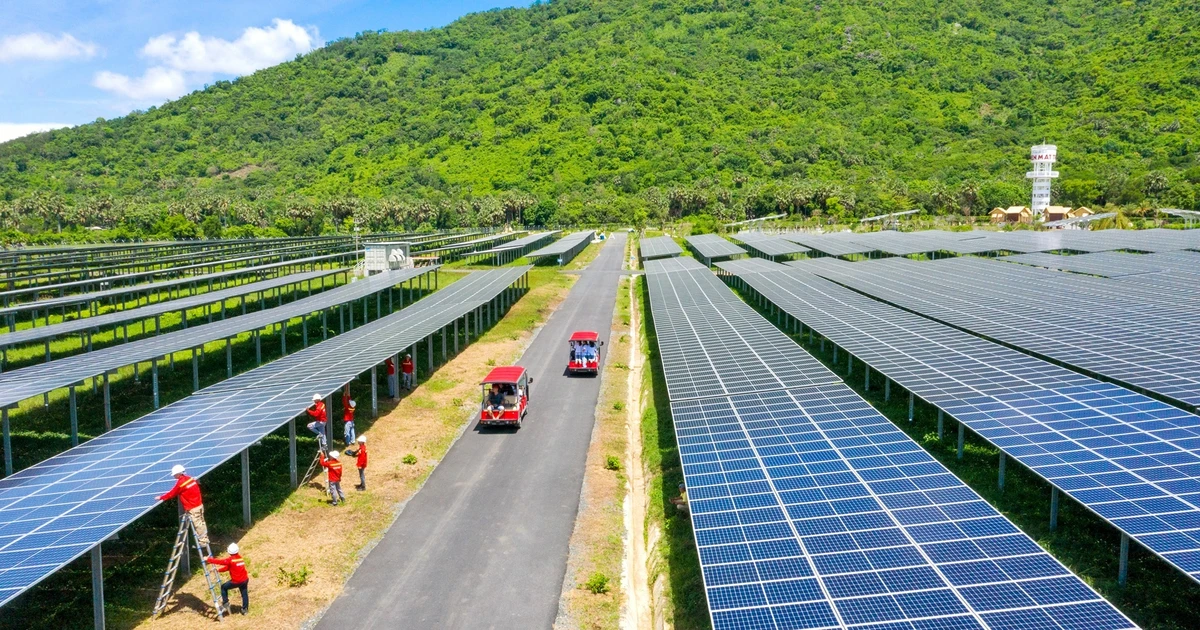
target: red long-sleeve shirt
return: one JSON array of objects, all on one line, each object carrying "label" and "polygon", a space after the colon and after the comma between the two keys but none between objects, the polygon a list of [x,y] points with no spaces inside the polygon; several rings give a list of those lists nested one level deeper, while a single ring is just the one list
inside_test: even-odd
[{"label": "red long-sleeve shirt", "polygon": [[396,367],[394,362],[391,358],[385,359],[385,364],[387,371],[387,375],[394,375],[396,372]]},{"label": "red long-sleeve shirt", "polygon": [[344,411],[343,418],[345,422],[354,422],[355,409],[350,406],[351,400],[349,394],[344,394],[342,400]]},{"label": "red long-sleeve shirt", "polygon": [[202,505],[202,498],[200,488],[198,482],[192,477],[185,475],[181,475],[177,480],[175,485],[170,491],[159,497],[159,500],[166,501],[178,496],[185,511],[190,510]]},{"label": "red long-sleeve shirt", "polygon": [[245,560],[238,554],[232,554],[225,558],[218,558],[210,557],[205,560],[206,563],[218,566],[218,572],[228,572],[232,583],[239,584],[248,581],[248,574],[245,567]]},{"label": "red long-sleeve shirt", "polygon": [[366,445],[365,443],[360,443],[356,458],[356,467],[360,469],[366,469],[368,462],[368,457]]},{"label": "red long-sleeve shirt", "polygon": [[326,469],[329,482],[340,482],[342,475],[342,465],[339,460],[327,459],[321,454],[319,461],[320,465]]},{"label": "red long-sleeve shirt", "polygon": [[310,416],[314,418],[315,421],[322,423],[327,422],[327,417],[325,405],[323,401],[318,401],[313,406],[313,408],[306,409],[306,413]]},{"label": "red long-sleeve shirt", "polygon": [[404,358],[401,363],[401,368],[404,374],[412,374],[414,371],[414,365],[413,361],[409,358]]}]

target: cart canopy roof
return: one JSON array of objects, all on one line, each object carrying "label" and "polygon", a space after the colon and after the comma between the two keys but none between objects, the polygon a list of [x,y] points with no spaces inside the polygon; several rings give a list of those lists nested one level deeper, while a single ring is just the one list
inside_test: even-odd
[{"label": "cart canopy roof", "polygon": [[480,384],[503,383],[517,383],[526,372],[525,367],[515,366],[494,367]]},{"label": "cart canopy roof", "polygon": [[573,333],[569,340],[573,342],[578,341],[598,341],[598,333],[593,331],[578,331]]}]

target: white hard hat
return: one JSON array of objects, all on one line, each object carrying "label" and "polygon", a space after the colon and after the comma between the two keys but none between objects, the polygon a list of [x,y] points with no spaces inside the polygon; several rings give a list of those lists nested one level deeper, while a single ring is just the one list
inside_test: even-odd
[{"label": "white hard hat", "polygon": [[340,454],[336,451],[329,451],[328,456],[333,459],[338,459]]},{"label": "white hard hat", "polygon": [[227,548],[227,552],[230,554],[237,554],[239,551],[239,546],[235,543],[231,543]]},{"label": "white hard hat", "polygon": [[171,472],[172,476],[183,474],[185,473],[185,468],[181,465],[176,464],[172,467]]},{"label": "white hard hat", "polygon": [[365,444],[367,440],[366,435],[361,435],[357,437],[357,442]]},{"label": "white hard hat", "polygon": [[352,400],[348,403],[351,408],[355,408],[356,406],[356,402]]},{"label": "white hard hat", "polygon": [[322,400],[322,397],[318,394],[313,394],[312,398],[313,402],[318,402]]}]

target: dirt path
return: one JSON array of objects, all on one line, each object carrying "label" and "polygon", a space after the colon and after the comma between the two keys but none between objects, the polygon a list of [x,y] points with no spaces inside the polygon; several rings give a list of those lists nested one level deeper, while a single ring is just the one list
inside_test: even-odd
[{"label": "dirt path", "polygon": [[[368,470],[368,493],[352,491],[356,479],[342,485],[350,492],[346,506],[329,507],[317,487],[300,488],[276,512],[257,521],[239,540],[251,574],[251,614],[245,618],[236,614],[220,626],[224,629],[255,628],[299,628],[321,611],[342,591],[347,578],[424,482],[473,417],[478,401],[477,381],[485,365],[510,363],[522,354],[541,327],[566,296],[576,278],[552,271],[536,270],[531,278],[532,290],[512,307],[503,320],[430,376],[395,406],[381,400],[381,416],[368,430],[371,464]],[[202,579],[198,574],[181,586],[163,618],[141,622],[138,627],[161,629],[190,629],[215,626]],[[284,572],[296,575],[308,571],[304,585],[290,588],[281,581]],[[346,478],[357,477],[350,462]],[[302,467],[307,464],[307,454],[301,454]],[[235,592],[232,602],[241,603]]]},{"label": "dirt path", "polygon": [[627,434],[626,458],[629,482],[624,508],[624,519],[626,531],[623,576],[623,589],[627,596],[627,603],[622,615],[621,626],[622,630],[648,630],[652,623],[652,604],[648,581],[648,554],[645,534],[647,489],[642,462],[642,439],[640,427],[643,403],[641,393],[642,373],[644,362],[638,317],[636,282],[631,280],[629,284],[630,316],[629,326],[634,338],[629,347],[629,371],[626,384],[625,427]]}]

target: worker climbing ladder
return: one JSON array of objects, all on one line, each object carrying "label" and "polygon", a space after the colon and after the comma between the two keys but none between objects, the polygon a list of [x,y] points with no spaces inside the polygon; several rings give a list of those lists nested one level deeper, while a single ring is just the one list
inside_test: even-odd
[{"label": "worker climbing ladder", "polygon": [[220,590],[220,579],[215,568],[211,570],[205,560],[213,555],[208,543],[201,543],[190,514],[185,512],[181,515],[179,527],[173,549],[153,612],[152,617],[157,618],[166,607],[172,593],[173,586],[179,567],[187,551],[190,537],[198,554],[208,589],[212,597],[218,620],[222,619],[226,611],[221,607]]},{"label": "worker climbing ladder", "polygon": [[[319,440],[320,446],[315,454],[309,467],[301,480],[299,485],[302,487],[315,479],[319,476],[322,470],[320,463],[321,456],[326,454],[323,440]],[[328,491],[324,484],[321,484],[321,489],[323,493],[327,493]]]}]

